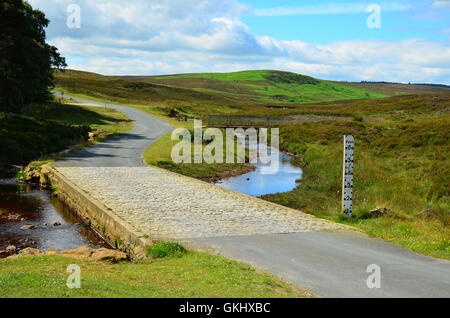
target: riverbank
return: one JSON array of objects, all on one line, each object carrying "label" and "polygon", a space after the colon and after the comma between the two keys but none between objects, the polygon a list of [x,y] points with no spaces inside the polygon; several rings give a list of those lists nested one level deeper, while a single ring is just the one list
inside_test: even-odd
[{"label": "riverbank", "polygon": [[[217,182],[223,179],[242,175],[255,170],[256,168],[252,164],[246,163],[224,163],[220,164],[216,163],[209,164],[205,163],[192,164],[184,163],[177,164],[173,163],[171,156],[172,147],[179,142],[171,140],[171,134],[168,134],[157,141],[146,150],[144,154],[144,160],[146,164],[155,166],[177,173],[211,183]],[[177,125],[182,128],[189,128],[188,123],[184,126],[182,122]]]}]

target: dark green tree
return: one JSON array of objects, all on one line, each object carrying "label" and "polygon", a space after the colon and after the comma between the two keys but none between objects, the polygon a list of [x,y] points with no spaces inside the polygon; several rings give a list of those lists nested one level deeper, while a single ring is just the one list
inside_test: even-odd
[{"label": "dark green tree", "polygon": [[25,105],[47,101],[52,98],[49,89],[54,83],[52,68],[63,68],[67,66],[64,59],[58,52],[57,48],[46,43],[46,36],[45,29],[49,23],[43,12],[33,9],[30,4],[21,0],[0,0],[0,32],[1,36],[0,43],[0,111],[9,112],[20,112]]}]

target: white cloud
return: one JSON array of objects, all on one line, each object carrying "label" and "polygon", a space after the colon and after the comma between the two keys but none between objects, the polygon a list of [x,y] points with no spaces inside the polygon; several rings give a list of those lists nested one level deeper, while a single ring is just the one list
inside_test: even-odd
[{"label": "white cloud", "polygon": [[432,8],[436,8],[434,9],[441,8],[450,8],[450,1],[446,0],[437,0],[432,3]]},{"label": "white cloud", "polygon": [[[259,16],[277,16],[300,15],[319,15],[344,14],[365,13],[368,6],[366,3],[342,3],[338,4],[328,3],[330,4],[307,5],[292,7],[283,7],[259,9],[254,10],[254,15]],[[383,11],[402,11],[407,10],[411,7],[409,4],[393,2],[378,3]]]},{"label": "white cloud", "polygon": [[52,22],[48,31],[49,39],[68,59],[69,67],[106,74],[134,74],[141,75],[195,72],[223,72],[250,69],[281,69],[334,80],[372,80],[436,82],[450,83],[450,48],[448,42],[429,41],[414,39],[402,41],[342,41],[323,45],[294,41],[282,41],[266,36],[257,36],[238,18],[249,11],[248,7],[232,0],[137,0],[129,3],[117,0],[79,0],[82,12],[82,29],[67,29],[66,24],[66,7],[72,0],[31,0],[32,5],[42,9]]}]

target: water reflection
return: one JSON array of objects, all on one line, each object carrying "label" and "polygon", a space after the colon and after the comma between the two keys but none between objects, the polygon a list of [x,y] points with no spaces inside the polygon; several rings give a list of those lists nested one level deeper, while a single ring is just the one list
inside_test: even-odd
[{"label": "water reflection", "polygon": [[[62,202],[48,192],[39,190],[28,185],[19,185],[12,182],[4,180],[0,182],[0,250],[4,250],[10,244],[22,249],[28,247],[37,248],[43,250],[47,250],[52,248],[61,250],[68,249],[72,249],[82,245],[87,245],[95,248],[102,247],[110,247],[108,243],[99,236]],[[34,225],[34,229],[27,230],[19,229],[24,225]],[[50,225],[53,221],[62,224],[58,226]]]},{"label": "water reflection", "polygon": [[[239,176],[224,179],[216,183],[218,186],[252,196],[258,196],[275,193],[286,192],[293,190],[297,185],[297,181],[302,178],[302,172],[301,168],[294,166],[291,162],[291,157],[271,147],[261,144],[255,146],[260,148],[258,152],[266,155],[258,158],[258,163],[253,164],[257,169],[253,171]],[[248,139],[238,136],[238,143],[245,146],[246,148],[250,148],[248,144]],[[268,165],[261,162],[267,162],[267,158],[273,160]]]}]

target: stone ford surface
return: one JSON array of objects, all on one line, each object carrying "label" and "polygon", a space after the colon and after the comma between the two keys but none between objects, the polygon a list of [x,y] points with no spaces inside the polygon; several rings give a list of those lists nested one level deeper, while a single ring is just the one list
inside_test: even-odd
[{"label": "stone ford surface", "polygon": [[168,239],[180,239],[277,233],[309,232],[319,230],[336,230],[344,227],[301,212],[280,206],[196,180],[153,167],[56,167],[57,170],[91,196],[101,202],[114,213],[134,227],[153,238]]}]

